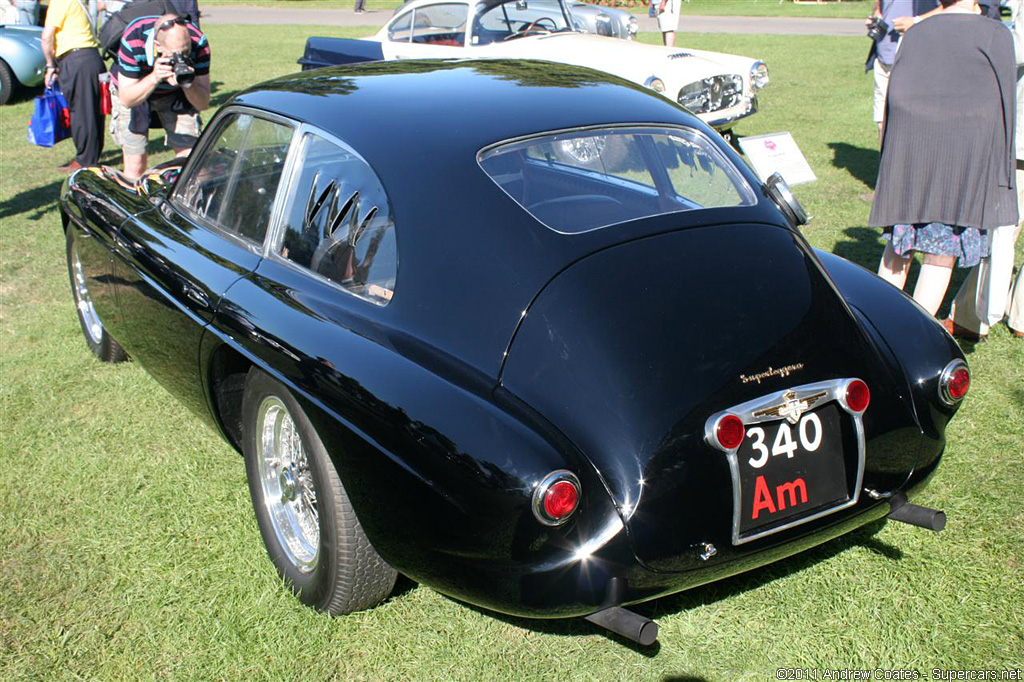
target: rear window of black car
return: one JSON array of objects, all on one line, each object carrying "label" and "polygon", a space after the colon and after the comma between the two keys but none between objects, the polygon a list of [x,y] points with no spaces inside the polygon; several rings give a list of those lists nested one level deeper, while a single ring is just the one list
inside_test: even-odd
[{"label": "rear window of black car", "polygon": [[559,233],[579,233],[635,219],[670,213],[720,207],[751,205],[757,202],[754,193],[734,164],[702,133],[692,129],[629,127],[554,133],[500,144],[481,152],[477,161],[490,178],[534,218]]},{"label": "rear window of black car", "polygon": [[369,165],[359,156],[341,143],[310,132],[303,137],[283,214],[282,242],[276,249],[278,255],[329,280],[355,295],[378,305],[386,305],[393,297],[398,262],[397,245],[389,200],[382,185]]}]

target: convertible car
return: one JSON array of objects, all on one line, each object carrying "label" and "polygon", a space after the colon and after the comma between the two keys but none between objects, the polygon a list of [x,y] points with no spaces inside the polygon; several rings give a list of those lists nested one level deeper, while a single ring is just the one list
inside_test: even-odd
[{"label": "convertible car", "polygon": [[476,3],[463,1],[412,0],[401,7],[378,33],[366,40],[313,37],[307,40],[304,55],[298,62],[306,69],[366,61],[435,58],[490,58],[543,60],[597,69],[648,87],[681,104],[718,130],[725,131],[741,119],[757,112],[757,92],[768,84],[768,69],[763,61],[722,53],[650,45],[581,33],[583,18],[574,16],[568,0],[482,0]]},{"label": "convertible car", "polygon": [[643,644],[653,642],[658,626],[624,607],[764,565],[886,516],[938,530],[945,516],[907,501],[934,474],[945,448],[945,430],[971,380],[958,344],[907,296],[860,267],[809,246],[798,228],[805,214],[777,175],[763,185],[718,133],[673,102],[628,81],[579,67],[500,60],[427,60],[336,67],[276,79],[236,95],[218,111],[185,164],[156,169],[134,184],[107,168],[81,169],[66,180],[60,203],[73,298],[87,345],[103,361],[131,357],[243,454],[254,508],[270,559],[303,602],[336,615],[371,607],[387,597],[399,572],[457,599],[504,613],[537,618],[585,618]]},{"label": "convertible car", "polygon": [[[573,17],[584,32],[599,35],[629,40],[635,40],[639,27],[636,17],[631,13],[625,10],[607,6],[595,5],[573,0],[566,3],[570,10]],[[541,0],[556,5],[555,0]]]}]

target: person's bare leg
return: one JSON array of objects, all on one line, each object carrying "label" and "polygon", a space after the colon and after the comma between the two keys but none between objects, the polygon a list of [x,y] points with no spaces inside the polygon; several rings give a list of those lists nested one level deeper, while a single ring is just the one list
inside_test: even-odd
[{"label": "person's bare leg", "polygon": [[675,35],[675,31],[667,31],[663,33],[663,41],[664,45],[670,47],[674,46]]},{"label": "person's bare leg", "polygon": [[130,154],[124,151],[123,156],[124,175],[131,180],[138,180],[146,169],[148,158],[148,154]]},{"label": "person's bare leg", "polygon": [[941,256],[930,254],[925,254],[918,278],[913,297],[924,309],[934,316],[937,312],[942,302],[950,281],[955,258],[951,256]]},{"label": "person's bare leg", "polygon": [[878,276],[901,289],[905,286],[912,258],[898,255],[893,248],[891,242],[887,242],[878,269]]}]

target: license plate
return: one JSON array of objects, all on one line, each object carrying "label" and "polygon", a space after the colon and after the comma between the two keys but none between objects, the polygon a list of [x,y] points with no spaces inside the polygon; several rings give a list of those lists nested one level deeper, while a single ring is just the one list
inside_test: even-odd
[{"label": "license plate", "polygon": [[786,419],[748,424],[745,438],[736,452],[739,475],[738,485],[740,503],[739,536],[747,535],[781,525],[841,503],[850,498],[840,419],[844,416],[834,401],[816,410],[802,414],[795,424]]}]

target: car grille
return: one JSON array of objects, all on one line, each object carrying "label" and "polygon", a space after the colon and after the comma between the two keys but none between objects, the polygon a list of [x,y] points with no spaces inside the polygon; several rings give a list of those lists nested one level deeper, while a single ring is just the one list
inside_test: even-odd
[{"label": "car grille", "polygon": [[698,114],[712,112],[733,107],[741,101],[743,89],[743,81],[741,76],[733,74],[709,77],[688,85],[680,89],[677,100],[682,105],[694,113]]}]

